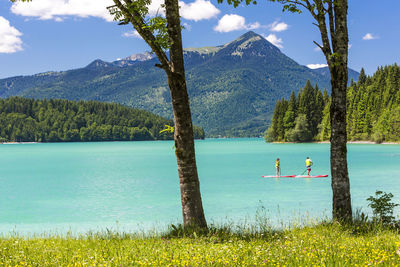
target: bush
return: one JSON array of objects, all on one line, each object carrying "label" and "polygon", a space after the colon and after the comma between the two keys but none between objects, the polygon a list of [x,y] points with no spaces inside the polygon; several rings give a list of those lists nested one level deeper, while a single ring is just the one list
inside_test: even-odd
[{"label": "bush", "polygon": [[396,204],[392,202],[391,201],[393,197],[393,194],[380,191],[376,191],[375,195],[376,197],[371,196],[367,199],[370,203],[367,205],[373,209],[374,220],[379,222],[385,225],[389,224],[393,224],[396,223],[395,218],[393,215],[393,209],[400,204]]}]

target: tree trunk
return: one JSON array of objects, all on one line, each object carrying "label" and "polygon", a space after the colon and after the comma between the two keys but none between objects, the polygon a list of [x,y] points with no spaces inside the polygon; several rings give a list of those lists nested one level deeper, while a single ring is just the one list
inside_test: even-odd
[{"label": "tree trunk", "polygon": [[[351,220],[352,216],[350,189],[350,185],[348,173],[347,158],[347,154],[346,111],[346,99],[347,79],[347,68],[339,67],[334,67],[331,73],[332,96],[331,113],[331,164],[332,185],[333,197],[333,220]],[[342,78],[344,74],[346,78]]]},{"label": "tree trunk", "polygon": [[196,163],[195,154],[192,120],[186,84],[185,75],[180,21],[178,0],[165,0],[167,25],[168,34],[171,42],[170,53],[170,66],[166,71],[171,95],[174,117],[175,129],[174,138],[180,186],[183,218],[184,226],[195,225],[203,228],[207,227],[203,209]]},{"label": "tree trunk", "polygon": [[333,201],[333,207],[332,211],[334,220],[348,221],[352,219],[352,214],[349,177],[348,174],[347,157],[346,106],[346,96],[348,76],[348,70],[347,66],[348,56],[348,41],[347,18],[347,0],[337,0],[334,5],[335,21],[335,35],[332,43],[333,53],[329,59],[329,67],[331,75],[332,96],[331,113],[331,166]]}]

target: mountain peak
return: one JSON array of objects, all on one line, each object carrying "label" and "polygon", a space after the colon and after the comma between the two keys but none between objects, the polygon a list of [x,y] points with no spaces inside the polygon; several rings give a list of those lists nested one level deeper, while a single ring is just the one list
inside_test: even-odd
[{"label": "mountain peak", "polygon": [[95,60],[85,67],[88,68],[100,68],[107,67],[111,66],[111,64],[107,62],[103,61],[99,59],[97,59]]},{"label": "mountain peak", "polygon": [[262,37],[262,36],[252,31],[249,31],[239,37],[238,39],[250,39],[254,37]]},{"label": "mountain peak", "polygon": [[119,59],[113,62],[114,65],[121,67],[127,66],[131,66],[137,63],[137,62],[141,62],[153,59],[154,57],[155,59],[155,54],[154,54],[150,52],[144,52],[142,53],[134,54],[125,58]]},{"label": "mountain peak", "polygon": [[280,50],[275,46],[268,41],[262,36],[252,31],[249,31],[233,41],[228,43],[223,46],[225,53],[228,53],[233,56],[237,56],[241,57],[246,56],[255,56],[268,57],[272,54],[281,54]]},{"label": "mountain peak", "polygon": [[123,60],[136,61],[146,61],[151,59],[155,57],[155,54],[149,52],[146,52],[142,53],[134,54],[128,57],[123,59]]}]

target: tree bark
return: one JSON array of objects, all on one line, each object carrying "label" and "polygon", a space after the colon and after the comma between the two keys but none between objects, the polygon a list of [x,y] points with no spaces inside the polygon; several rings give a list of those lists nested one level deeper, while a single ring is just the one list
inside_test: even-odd
[{"label": "tree bark", "polygon": [[175,127],[174,138],[180,186],[183,220],[185,226],[194,225],[200,227],[207,227],[202,204],[195,154],[192,120],[186,84],[181,33],[181,29],[178,0],[165,0],[167,25],[168,34],[171,42],[170,53],[170,68],[166,71],[171,95]]},{"label": "tree bark", "polygon": [[331,37],[333,41],[332,46],[333,53],[328,62],[330,62],[329,67],[331,75],[332,96],[331,113],[331,167],[333,199],[333,206],[332,211],[334,220],[348,221],[352,219],[352,214],[350,190],[350,185],[347,162],[347,135],[346,128],[347,124],[346,119],[346,96],[348,76],[348,53],[347,0],[336,0],[334,4],[334,37]]},{"label": "tree bark", "polygon": [[[329,67],[331,78],[332,96],[332,100],[330,112],[331,124],[331,141],[330,157],[332,182],[331,183],[333,195],[332,208],[332,216],[334,220],[344,221],[348,221],[352,219],[352,214],[350,188],[347,163],[346,100],[346,96],[348,76],[348,37],[347,18],[348,0],[331,0],[325,3],[321,0],[314,0],[317,13],[315,13],[309,1],[307,0],[307,8],[318,23],[323,46],[318,45],[324,53]],[[329,35],[326,23],[326,14],[328,15],[329,27]]]}]

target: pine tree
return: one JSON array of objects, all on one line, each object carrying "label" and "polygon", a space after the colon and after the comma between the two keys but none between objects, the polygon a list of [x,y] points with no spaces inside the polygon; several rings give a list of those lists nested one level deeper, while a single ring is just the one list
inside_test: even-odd
[{"label": "pine tree", "polygon": [[358,80],[358,85],[360,85],[365,84],[367,77],[365,73],[365,71],[363,67],[360,72],[360,74]]},{"label": "pine tree", "polygon": [[285,135],[284,139],[285,141],[289,141],[287,138],[287,134],[286,134],[289,130],[294,128],[295,126],[295,121],[297,114],[297,102],[296,97],[294,91],[292,91],[286,112],[283,120],[285,131]]}]

